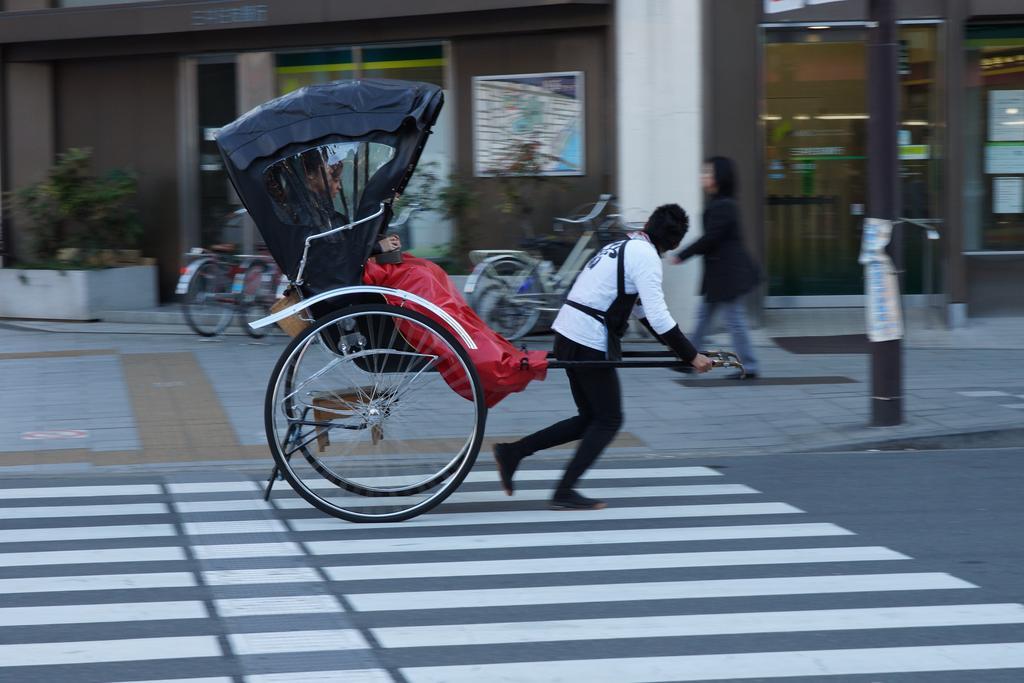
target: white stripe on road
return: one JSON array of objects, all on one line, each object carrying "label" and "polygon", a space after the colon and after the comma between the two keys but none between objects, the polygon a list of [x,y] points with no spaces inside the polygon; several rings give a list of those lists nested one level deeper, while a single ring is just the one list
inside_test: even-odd
[{"label": "white stripe on road", "polygon": [[177,531],[172,524],[151,524],[147,525],[132,525],[73,527],[32,528],[0,531],[0,543],[18,543],[126,538],[167,537],[177,536]]},{"label": "white stripe on road", "polygon": [[136,504],[114,504],[71,506],[15,507],[0,507],[0,519],[32,519],[95,516],[165,514],[169,512],[168,506],[163,503],[140,503]]},{"label": "white stripe on road", "polygon": [[283,533],[287,531],[282,522],[275,519],[256,519],[254,520],[220,521],[196,522],[187,522],[183,525],[185,533],[189,535],[213,535],[259,533]]},{"label": "white stripe on road", "polygon": [[[639,507],[614,507],[601,510],[579,511],[529,510],[499,514],[491,512],[453,513],[421,516],[404,522],[384,523],[345,527],[346,532],[368,531],[386,528],[413,528],[466,525],[484,525],[555,522],[634,520],[667,518],[671,519],[701,517],[789,514],[798,514],[804,511],[785,503],[761,503],[694,505]],[[292,519],[287,523],[295,532],[338,530],[340,524],[337,519],[320,517],[307,519]]]},{"label": "white stripe on road", "polygon": [[809,523],[805,524],[747,525],[675,528],[665,529],[638,529],[510,534],[496,534],[386,539],[364,539],[306,542],[305,547],[313,555],[375,554],[425,551],[472,550],[503,548],[580,546],[609,544],[689,542],[693,541],[838,536],[854,535],[853,532],[829,523]]},{"label": "white stripe on road", "polygon": [[[601,489],[593,488],[589,489],[590,493],[604,499],[704,496],[735,495],[756,494],[760,492],[746,485],[732,484],[724,485],[698,485],[627,487]],[[552,495],[551,491],[546,489],[534,489],[518,490],[513,498],[509,498],[501,491],[497,489],[486,491],[457,491],[447,499],[445,503],[479,503],[537,501],[548,501]],[[307,509],[311,506],[304,499],[292,497],[275,499],[274,504],[282,509]],[[368,507],[380,505],[380,499],[368,498],[364,500],[355,498],[344,502],[344,507]]]},{"label": "white stripe on road", "polygon": [[226,559],[241,558],[301,556],[306,553],[295,543],[291,542],[282,543],[239,544],[209,545],[196,545],[192,546],[196,559],[204,560],[211,559]]},{"label": "white stripe on road", "polygon": [[204,603],[197,601],[177,601],[173,602],[144,602],[77,605],[20,607],[0,609],[0,627],[141,621],[188,619],[203,619],[209,616]]},{"label": "white stripe on road", "polygon": [[145,495],[161,495],[163,492],[160,485],[116,485],[94,486],[64,486],[25,488],[14,488],[0,489],[0,500],[11,500],[37,498],[56,498]]},{"label": "white stripe on road", "polygon": [[[272,674],[250,675],[244,678],[245,683],[393,683],[394,679],[387,671],[376,669],[363,669],[359,670],[342,670]],[[182,683],[192,683],[183,681]]]},{"label": "white stripe on road", "polygon": [[31,566],[46,566],[68,564],[112,563],[127,562],[170,561],[187,560],[184,549],[177,547],[153,547],[151,548],[129,548],[62,551],[50,551],[0,554],[0,567]]},{"label": "white stripe on road", "polygon": [[286,653],[368,649],[369,645],[362,634],[354,629],[296,631],[228,634],[228,639],[232,652],[238,656]]},{"label": "white stripe on road", "polygon": [[689,553],[568,557],[511,560],[452,562],[422,562],[410,564],[359,565],[328,567],[323,568],[329,579],[336,581],[438,577],[502,575],[518,575],[548,573],[572,573],[584,571],[612,571],[700,567],[901,560],[909,557],[882,547],[849,547],[845,548],[777,549],[769,550],[700,552]]},{"label": "white stripe on road", "polygon": [[195,636],[87,641],[4,645],[0,646],[0,667],[7,667],[78,664],[103,662],[134,661],[212,657],[219,657],[223,655],[216,636]]},{"label": "white stripe on road", "polygon": [[[638,468],[592,469],[588,470],[578,485],[585,490],[591,481],[633,479],[663,479],[689,477],[721,476],[721,473],[707,467],[669,467],[665,468]],[[561,469],[545,469],[535,470],[517,470],[515,477],[516,482],[531,481],[547,481],[556,482],[564,475]],[[488,466],[470,472],[465,482],[486,482],[497,484],[498,479],[492,463]],[[375,477],[360,478],[360,481],[368,485],[400,485],[409,483],[409,476],[381,476]],[[306,483],[311,489],[336,489],[335,485],[325,480],[319,479]]]},{"label": "white stripe on road", "polygon": [[251,491],[261,490],[259,486],[256,482],[247,480],[234,480],[230,481],[203,482],[187,483],[171,483],[167,485],[168,490],[173,494],[224,492]]},{"label": "white stripe on road", "polygon": [[[270,503],[261,499],[235,499],[183,502],[176,501],[172,504],[179,513],[214,512],[260,510],[270,510],[274,507]],[[308,508],[309,504],[303,500],[302,501]]]},{"label": "white stripe on road", "polygon": [[211,570],[202,572],[203,583],[209,586],[232,585],[269,584],[315,582],[324,581],[315,569],[308,567],[257,569],[235,570]]},{"label": "white stripe on road", "polygon": [[1024,668],[1024,643],[994,643],[988,644],[954,645],[748,653],[609,659],[575,660],[446,666],[400,669],[408,683],[497,683],[527,681],[542,683],[582,680],[592,683],[659,683],[666,682],[774,678],[807,676],[819,681],[824,676],[866,674],[984,670]]},{"label": "white stripe on road", "polygon": [[233,683],[233,679],[229,677],[218,677],[216,678],[176,679],[167,679],[143,681],[132,681],[126,683]]},{"label": "white stripe on road", "polygon": [[356,611],[410,610],[438,609],[468,607],[488,607],[599,602],[685,599],[752,596],[954,589],[973,588],[977,586],[943,573],[908,573],[896,574],[843,575],[740,579],[555,586],[351,594],[349,600]]},{"label": "white stripe on road", "polygon": [[221,618],[232,617],[240,617],[262,615],[277,615],[323,613],[335,613],[345,611],[339,601],[333,595],[310,595],[302,596],[230,599],[217,599],[213,601],[217,613]]},{"label": "white stripe on road", "polygon": [[10,579],[0,579],[0,594],[13,593],[58,592],[104,590],[141,589],[191,587],[196,585],[193,575],[187,572],[176,572],[172,573],[155,573],[42,577]]},{"label": "white stripe on road", "polygon": [[1024,623],[1024,606],[1017,604],[976,604],[881,608],[681,615],[665,616],[442,625],[376,628],[370,629],[383,648],[460,646],[609,639],[654,638],[747,634],[983,625]]}]

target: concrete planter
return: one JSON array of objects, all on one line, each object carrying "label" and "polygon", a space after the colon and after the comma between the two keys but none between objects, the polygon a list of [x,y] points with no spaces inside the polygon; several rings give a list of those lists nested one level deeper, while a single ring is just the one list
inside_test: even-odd
[{"label": "concrete planter", "polygon": [[0,318],[52,319],[57,320],[97,320],[105,310],[128,310],[153,308],[158,305],[157,268],[153,264],[92,270],[38,270],[0,269]]}]

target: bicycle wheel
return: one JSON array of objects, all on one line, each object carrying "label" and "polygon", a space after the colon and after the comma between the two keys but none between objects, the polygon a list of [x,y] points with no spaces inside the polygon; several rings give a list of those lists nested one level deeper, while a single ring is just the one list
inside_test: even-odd
[{"label": "bicycle wheel", "polygon": [[230,322],[234,314],[235,300],[231,290],[231,281],[227,269],[215,260],[207,260],[199,266],[193,275],[183,302],[185,319],[193,331],[204,337],[212,337],[222,332]]},{"label": "bicycle wheel", "polygon": [[241,299],[239,303],[241,325],[245,332],[254,338],[260,339],[266,336],[271,330],[271,326],[255,329],[249,326],[249,322],[256,320],[269,315],[269,310],[274,301],[274,285],[270,276],[270,267],[264,261],[253,261],[246,269],[242,275],[242,284]]},{"label": "bicycle wheel", "polygon": [[402,521],[433,508],[456,489],[474,464],[483,435],[487,412],[478,376],[463,346],[440,324],[417,312],[384,304],[368,304],[347,308],[313,324],[288,345],[271,375],[265,402],[265,428],[275,463],[295,491],[315,507],[333,516],[356,522]]},{"label": "bicycle wheel", "polygon": [[540,308],[543,292],[538,269],[515,259],[490,264],[481,274],[470,304],[485,323],[496,332],[509,340],[517,340],[532,331],[540,319]]}]

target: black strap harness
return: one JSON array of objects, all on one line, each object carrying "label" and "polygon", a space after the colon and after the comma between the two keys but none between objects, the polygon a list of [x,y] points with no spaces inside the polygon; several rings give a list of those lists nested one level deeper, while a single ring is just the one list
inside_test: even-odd
[{"label": "black strap harness", "polygon": [[617,258],[617,296],[606,311],[601,311],[592,307],[567,299],[566,304],[599,321],[607,329],[607,346],[606,359],[614,361],[622,360],[621,345],[621,340],[628,328],[628,320],[638,298],[638,293],[630,294],[625,293],[625,248],[630,240],[626,239],[618,243],[619,249],[614,249],[614,245],[610,245],[606,253],[613,258]]}]

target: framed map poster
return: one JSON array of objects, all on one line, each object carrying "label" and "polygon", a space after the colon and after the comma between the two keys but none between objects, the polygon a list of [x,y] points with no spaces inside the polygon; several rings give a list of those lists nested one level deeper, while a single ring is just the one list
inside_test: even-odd
[{"label": "framed map poster", "polygon": [[473,77],[473,120],[474,172],[476,176],[522,175],[585,175],[584,136],[584,73],[579,71],[529,74],[485,76]]}]

